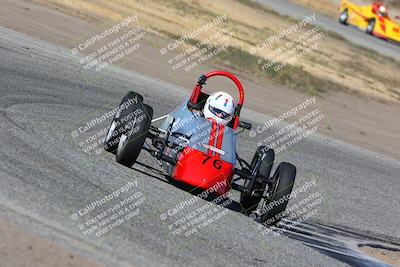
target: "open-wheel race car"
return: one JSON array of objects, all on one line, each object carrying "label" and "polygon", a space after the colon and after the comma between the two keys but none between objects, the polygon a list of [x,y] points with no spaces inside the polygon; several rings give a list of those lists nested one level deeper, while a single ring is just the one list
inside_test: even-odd
[{"label": "open-wheel race car", "polygon": [[[346,0],[341,1],[340,9],[339,22],[345,25],[353,25],[364,31],[369,34],[376,36],[382,39],[388,40],[393,42],[400,43],[400,26],[399,22],[389,16],[387,7],[383,1],[374,1],[371,5],[367,5],[361,6]],[[400,17],[397,16],[394,18],[399,19]]]},{"label": "open-wheel race car", "polygon": [[[192,92],[191,96],[168,115],[153,119],[153,108],[143,102],[143,97],[135,92],[128,92],[123,99],[112,122],[104,142],[104,147],[107,151],[115,153],[117,162],[128,167],[134,164],[142,150],[149,152],[158,161],[172,181],[178,182],[203,191],[215,187],[213,194],[220,196],[232,189],[240,191],[240,203],[244,213],[262,222],[268,219],[278,217],[273,223],[279,221],[279,216],[286,208],[295,181],[296,169],[291,163],[281,162],[271,176],[271,172],[275,157],[274,151],[263,146],[258,147],[251,162],[245,160],[239,157],[236,148],[237,133],[252,129],[252,124],[240,120],[240,114],[244,101],[244,90],[239,80],[232,74],[222,71],[213,71],[205,75],[201,75]],[[232,100],[234,110],[228,124],[223,124],[204,116],[206,103],[211,96],[202,91],[207,80],[215,76],[224,76],[233,81],[239,92],[239,100],[236,106]],[[217,100],[223,94],[216,96]],[[228,99],[223,104],[227,105]]]}]

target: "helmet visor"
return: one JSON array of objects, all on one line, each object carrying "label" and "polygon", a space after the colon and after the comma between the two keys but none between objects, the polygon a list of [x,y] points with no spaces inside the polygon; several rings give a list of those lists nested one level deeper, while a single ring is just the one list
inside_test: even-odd
[{"label": "helmet visor", "polygon": [[216,116],[219,118],[224,119],[229,119],[231,116],[232,115],[215,107],[209,106],[209,110]]}]

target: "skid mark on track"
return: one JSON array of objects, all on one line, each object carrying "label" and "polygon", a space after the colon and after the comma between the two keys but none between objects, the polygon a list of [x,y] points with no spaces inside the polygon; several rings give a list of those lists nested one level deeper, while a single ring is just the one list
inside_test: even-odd
[{"label": "skid mark on track", "polygon": [[360,250],[360,246],[366,245],[394,251],[400,251],[400,244],[393,243],[388,243],[373,237],[362,235],[348,231],[337,229],[333,227],[307,222],[297,223],[294,221],[283,219],[278,226],[278,230],[284,230],[283,234],[308,246],[317,250],[322,253],[352,266],[371,267],[382,267],[391,266],[367,255]]}]

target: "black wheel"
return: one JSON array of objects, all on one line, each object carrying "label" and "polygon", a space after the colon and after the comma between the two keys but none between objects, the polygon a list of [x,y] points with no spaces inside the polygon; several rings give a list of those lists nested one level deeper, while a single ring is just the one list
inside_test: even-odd
[{"label": "black wheel", "polygon": [[375,19],[371,19],[368,23],[368,26],[366,28],[366,33],[372,35],[373,35],[373,33],[375,26]]},{"label": "black wheel", "polygon": [[122,134],[119,141],[117,150],[116,155],[116,161],[121,164],[125,166],[130,167],[134,164],[139,155],[145,141],[150,128],[151,122],[153,115],[153,109],[148,105],[141,103],[131,106],[137,108],[131,113],[132,117],[126,127],[127,128],[126,132]]},{"label": "black wheel", "polygon": [[274,225],[279,221],[281,216],[278,216],[285,210],[287,205],[289,201],[289,197],[292,191],[295,180],[296,172],[296,168],[292,164],[285,162],[281,162],[278,166],[272,178],[272,186],[269,191],[271,197],[264,202],[261,210],[261,214],[260,221],[265,222],[270,225]]},{"label": "black wheel", "polygon": [[339,18],[339,22],[344,25],[347,25],[348,23],[348,10],[346,9],[340,14]]},{"label": "black wheel", "polygon": [[143,103],[143,98],[141,95],[134,92],[128,92],[124,97],[121,102],[115,115],[112,121],[107,134],[103,142],[103,146],[106,151],[114,153],[116,152],[121,134],[124,132],[125,126],[128,120],[127,116],[132,113],[132,108],[129,107],[136,103]]},{"label": "black wheel", "polygon": [[[242,193],[240,199],[240,203],[242,206],[245,214],[250,215],[257,207],[262,198],[261,197],[252,195],[252,193],[255,190],[262,194],[266,187],[267,182],[270,176],[273,163],[274,162],[275,154],[273,150],[263,146],[260,146],[256,151],[251,163],[251,172],[257,167],[257,163],[260,162],[257,172],[256,180],[253,185],[253,188],[249,188],[250,193],[246,194]],[[243,186],[246,188],[250,187],[251,181],[246,179]]]}]

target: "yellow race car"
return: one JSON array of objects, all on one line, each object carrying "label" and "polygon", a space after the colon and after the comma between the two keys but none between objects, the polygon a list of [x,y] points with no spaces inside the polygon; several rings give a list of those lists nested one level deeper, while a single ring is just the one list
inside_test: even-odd
[{"label": "yellow race car", "polygon": [[339,22],[345,25],[353,25],[363,30],[367,33],[378,37],[387,40],[398,42],[400,43],[400,24],[391,19],[388,14],[386,6],[384,5],[382,1],[378,1],[368,6],[359,6],[350,2],[347,0],[341,0]]}]

